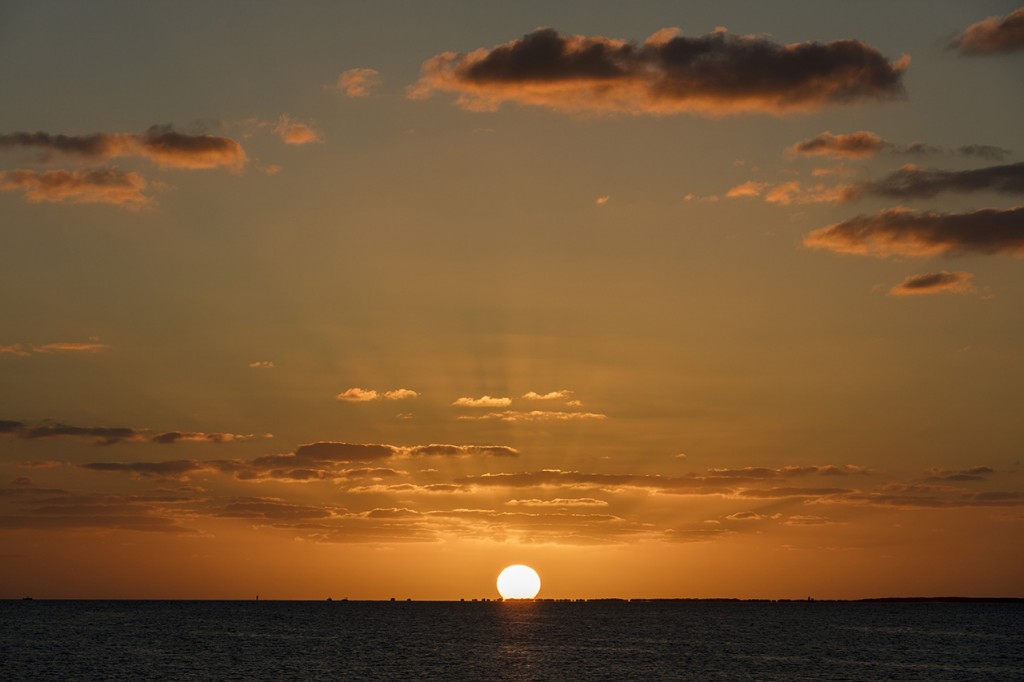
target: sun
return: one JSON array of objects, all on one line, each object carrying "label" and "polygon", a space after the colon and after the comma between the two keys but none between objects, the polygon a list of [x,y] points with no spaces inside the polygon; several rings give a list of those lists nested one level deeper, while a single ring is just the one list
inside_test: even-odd
[{"label": "sun", "polygon": [[497,589],[503,599],[533,599],[539,593],[541,582],[538,573],[530,567],[525,565],[511,565],[502,570],[497,579]]}]

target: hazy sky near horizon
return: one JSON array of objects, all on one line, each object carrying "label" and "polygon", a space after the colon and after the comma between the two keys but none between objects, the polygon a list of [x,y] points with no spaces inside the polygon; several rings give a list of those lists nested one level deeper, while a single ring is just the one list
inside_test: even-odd
[{"label": "hazy sky near horizon", "polygon": [[541,597],[864,597],[890,595],[1023,596],[1024,218],[1024,9],[1016,2],[448,2],[8,2],[0,6],[0,212],[5,254],[0,290],[0,597],[427,598],[491,597],[502,566],[527,562],[542,575]]}]

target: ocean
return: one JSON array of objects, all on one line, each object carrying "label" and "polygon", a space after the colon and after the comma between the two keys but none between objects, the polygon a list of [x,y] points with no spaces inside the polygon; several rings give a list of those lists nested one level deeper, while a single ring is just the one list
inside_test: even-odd
[{"label": "ocean", "polygon": [[436,602],[136,601],[36,601],[0,601],[0,680],[660,680],[1024,680],[1024,603],[947,603],[639,601]]}]

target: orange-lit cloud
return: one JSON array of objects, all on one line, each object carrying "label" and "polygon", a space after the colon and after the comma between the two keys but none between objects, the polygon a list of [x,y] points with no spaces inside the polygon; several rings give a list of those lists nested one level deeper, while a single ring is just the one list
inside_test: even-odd
[{"label": "orange-lit cloud", "polygon": [[355,68],[344,71],[339,77],[333,87],[349,97],[368,97],[375,88],[379,86],[381,81],[379,72],[369,68]]},{"label": "orange-lit cloud", "polygon": [[461,397],[455,400],[452,404],[453,406],[470,407],[478,408],[483,407],[504,407],[510,405],[512,401],[507,397],[492,397],[487,394],[479,398]]},{"label": "orange-lit cloud", "polygon": [[774,186],[764,194],[764,200],[769,203],[784,205],[818,203],[834,203],[848,200],[850,196],[848,188],[843,185],[830,187],[820,183],[812,185],[803,184],[797,181],[790,181]]},{"label": "orange-lit cloud", "polygon": [[153,125],[142,134],[128,133],[100,133],[72,136],[60,134],[18,132],[0,135],[0,149],[38,149],[46,156],[57,154],[67,157],[95,160],[132,156],[146,158],[163,167],[186,169],[207,169],[221,167],[240,169],[248,160],[241,146],[233,139],[202,134],[194,135],[177,132],[169,125]]},{"label": "orange-lit cloud", "polygon": [[593,498],[556,498],[547,500],[537,499],[511,499],[504,504],[511,506],[536,507],[601,507],[608,506],[608,502]]},{"label": "orange-lit cloud", "polygon": [[366,389],[355,387],[346,390],[336,395],[336,399],[345,402],[368,402],[378,400],[402,400],[419,397],[419,393],[413,390],[403,388],[381,392],[371,389]]},{"label": "orange-lit cloud", "polygon": [[815,137],[797,143],[786,151],[792,155],[814,156],[821,155],[837,158],[863,158],[872,156],[889,146],[880,136],[868,131],[859,131],[852,133],[835,135],[827,131]]},{"label": "orange-lit cloud", "polygon": [[274,368],[275,366],[273,361],[255,361],[248,364],[248,368],[265,369]]},{"label": "orange-lit cloud", "polygon": [[862,216],[815,230],[805,236],[803,243],[810,248],[827,249],[835,252],[882,257],[899,255],[921,257],[948,254],[976,253],[983,254],[1006,254],[1024,258],[1024,206],[1007,210],[984,209],[970,213],[952,214],[933,212],[914,212],[904,208],[890,209],[874,215]]},{"label": "orange-lit cloud", "polygon": [[109,349],[110,345],[93,342],[87,343],[65,342],[56,342],[37,346],[33,346],[33,351],[40,353],[69,352],[97,352]]},{"label": "orange-lit cloud", "polygon": [[950,272],[946,271],[932,273],[909,276],[899,284],[890,289],[889,294],[895,296],[910,296],[946,293],[966,293],[976,291],[971,281],[973,277],[972,273],[961,271]]},{"label": "orange-lit cloud", "polygon": [[533,391],[528,392],[522,396],[523,399],[532,400],[556,400],[569,398],[574,392],[566,389],[562,389],[541,394]]},{"label": "orange-lit cloud", "polygon": [[602,205],[606,204],[610,200],[610,196],[606,195],[604,196],[599,197],[594,201],[598,205]]},{"label": "orange-lit cloud", "polygon": [[0,346],[0,354],[9,354],[27,358],[34,353],[42,354],[71,353],[79,352],[86,353],[95,353],[110,349],[109,345],[96,342],[81,343],[77,342],[54,342],[26,347],[21,344],[6,345]]},{"label": "orange-lit cloud", "polygon": [[288,115],[282,115],[273,130],[285,143],[293,145],[302,145],[322,141],[321,133],[308,125],[292,120]]},{"label": "orange-lit cloud", "polygon": [[961,55],[975,56],[1005,53],[1024,50],[1024,8],[1020,8],[1003,17],[993,16],[967,27],[962,34],[954,39],[950,46],[958,50]]},{"label": "orange-lit cloud", "polygon": [[757,197],[761,195],[769,185],[769,183],[751,181],[747,181],[728,190],[725,196],[729,198]]},{"label": "orange-lit cloud", "polygon": [[542,411],[538,410],[528,411],[518,411],[508,410],[500,412],[493,412],[478,416],[466,415],[459,416],[458,420],[490,420],[508,422],[570,421],[587,420],[605,420],[608,415],[597,413],[558,411]]},{"label": "orange-lit cloud", "polygon": [[903,94],[902,75],[909,62],[908,57],[892,62],[867,44],[852,39],[827,43],[807,42],[781,45],[759,36],[740,36],[721,31],[694,38],[685,37],[676,29],[662,29],[642,44],[598,36],[565,35],[544,27],[509,43],[464,54],[445,52],[424,62],[422,78],[409,90],[412,98],[426,98],[437,92],[454,92],[458,106],[477,111],[493,111],[506,102],[543,107],[565,112],[594,112],[640,114],[666,114],[689,112],[712,115],[751,111],[778,114],[794,111],[814,111],[827,106],[898,97]]},{"label": "orange-lit cloud", "polygon": [[32,170],[20,169],[0,173],[0,191],[21,191],[27,201],[34,203],[110,204],[130,208],[139,208],[149,203],[151,199],[143,193],[147,186],[145,179],[133,172],[125,172],[115,169],[55,170],[40,173]]}]

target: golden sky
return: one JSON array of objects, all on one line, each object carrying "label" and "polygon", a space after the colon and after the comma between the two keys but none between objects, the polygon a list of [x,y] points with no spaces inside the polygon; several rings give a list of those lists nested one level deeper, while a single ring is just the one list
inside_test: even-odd
[{"label": "golden sky", "polygon": [[449,599],[495,597],[494,579],[506,564],[528,563],[542,575],[541,597],[730,597],[1023,596],[1024,315],[1024,89],[1024,9],[1008,2],[635,2],[395,2],[247,3],[13,2],[0,9],[0,227],[4,240],[0,299],[0,597]]}]

